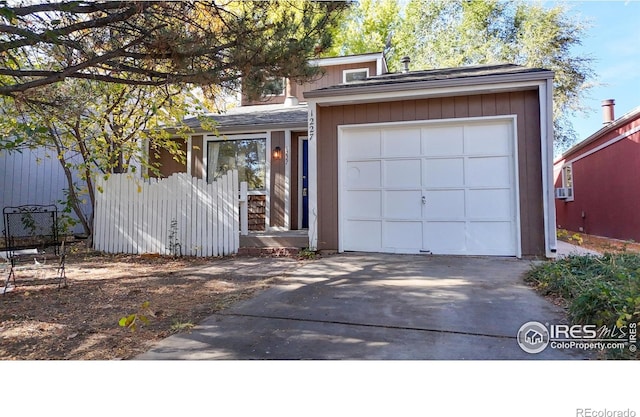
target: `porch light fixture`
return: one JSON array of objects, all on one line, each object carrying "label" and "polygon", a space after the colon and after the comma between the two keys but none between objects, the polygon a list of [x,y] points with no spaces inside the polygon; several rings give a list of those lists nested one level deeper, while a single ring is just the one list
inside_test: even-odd
[{"label": "porch light fixture", "polygon": [[278,146],[276,146],[273,150],[272,155],[272,159],[277,160],[283,159],[282,158],[282,149]]}]

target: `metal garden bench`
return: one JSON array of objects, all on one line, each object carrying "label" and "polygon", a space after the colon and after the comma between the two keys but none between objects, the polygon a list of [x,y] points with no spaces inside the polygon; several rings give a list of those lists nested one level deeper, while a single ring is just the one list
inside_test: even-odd
[{"label": "metal garden bench", "polygon": [[0,250],[0,254],[8,261],[4,272],[8,270],[3,293],[7,292],[11,279],[16,286],[16,273],[22,274],[22,271],[35,271],[34,282],[47,283],[51,280],[39,280],[43,278],[46,270],[55,270],[55,275],[54,279],[58,287],[67,286],[65,268],[65,244],[58,232],[58,214],[56,205],[24,205],[16,207],[4,207],[3,212],[5,249]]}]

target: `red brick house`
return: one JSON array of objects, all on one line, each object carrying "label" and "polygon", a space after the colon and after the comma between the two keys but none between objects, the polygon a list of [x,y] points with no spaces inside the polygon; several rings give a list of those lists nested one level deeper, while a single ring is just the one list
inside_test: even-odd
[{"label": "red brick house", "polygon": [[554,178],[556,190],[556,204],[557,228],[618,239],[640,241],[640,217],[637,212],[640,205],[640,130],[640,106],[617,119],[614,116],[614,100],[604,100],[603,105],[603,127],[583,141],[575,145],[554,161]]}]

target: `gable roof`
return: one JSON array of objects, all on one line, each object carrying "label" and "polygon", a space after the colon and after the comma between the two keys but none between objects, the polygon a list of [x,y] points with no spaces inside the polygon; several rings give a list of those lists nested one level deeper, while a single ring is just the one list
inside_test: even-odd
[{"label": "gable roof", "polygon": [[400,72],[373,76],[359,81],[322,88],[303,93],[305,98],[326,97],[340,95],[351,95],[375,92],[397,91],[409,88],[407,84],[415,84],[411,88],[421,88],[455,86],[464,85],[537,80],[553,78],[553,72],[545,69],[524,67],[512,64],[501,64],[499,65],[487,65],[405,72]]},{"label": "gable roof", "polygon": [[579,142],[571,147],[554,160],[554,164],[564,160],[569,156],[601,138],[611,132],[623,126],[628,123],[632,122],[640,117],[640,106],[639,106],[610,123],[609,123],[585,139]]}]

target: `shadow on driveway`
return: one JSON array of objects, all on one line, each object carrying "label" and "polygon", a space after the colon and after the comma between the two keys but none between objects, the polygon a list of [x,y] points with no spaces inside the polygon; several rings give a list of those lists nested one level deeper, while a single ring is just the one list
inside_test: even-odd
[{"label": "shadow on driveway", "polygon": [[557,324],[566,322],[563,310],[538,295],[523,283],[522,276],[530,267],[530,262],[510,258],[415,255],[361,254],[342,254],[321,258],[289,273],[283,283],[207,319],[189,333],[176,334],[162,341],[137,359],[167,360],[172,359],[383,359],[408,359],[415,360],[438,359],[585,359],[590,356],[581,351],[548,349],[538,354],[528,354],[521,350],[516,341],[517,330],[528,321]]}]

